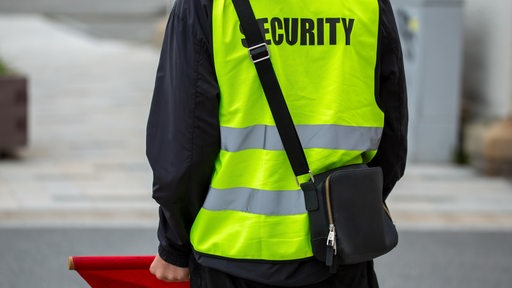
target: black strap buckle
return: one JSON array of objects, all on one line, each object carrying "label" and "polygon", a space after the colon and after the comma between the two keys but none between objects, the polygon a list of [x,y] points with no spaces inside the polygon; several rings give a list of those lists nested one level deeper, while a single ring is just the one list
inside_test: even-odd
[{"label": "black strap buckle", "polygon": [[270,58],[270,53],[268,49],[268,45],[266,43],[262,43],[248,48],[249,52],[249,54],[253,63],[256,63]]}]

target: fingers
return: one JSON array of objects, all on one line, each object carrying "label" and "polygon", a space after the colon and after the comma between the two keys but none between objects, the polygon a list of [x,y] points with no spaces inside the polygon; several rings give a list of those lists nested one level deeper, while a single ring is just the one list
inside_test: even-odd
[{"label": "fingers", "polygon": [[150,270],[151,274],[155,275],[158,280],[169,282],[180,282],[189,281],[189,277],[190,277],[188,268],[179,267],[166,262],[157,255],[150,266]]},{"label": "fingers", "polygon": [[157,273],[155,274],[156,278],[162,281],[169,282],[184,282],[189,281],[189,274],[187,273],[178,273],[178,274],[171,272],[160,272],[162,273]]}]

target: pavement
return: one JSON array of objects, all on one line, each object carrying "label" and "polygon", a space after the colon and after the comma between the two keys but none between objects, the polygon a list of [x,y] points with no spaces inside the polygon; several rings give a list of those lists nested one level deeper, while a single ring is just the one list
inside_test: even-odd
[{"label": "pavement", "polygon": [[[146,43],[95,37],[50,18],[35,14],[0,14],[0,55],[9,65],[29,77],[29,115],[30,143],[14,157],[0,160],[0,226],[65,226],[132,225],[155,226],[157,222],[157,206],[151,198],[151,172],[145,157],[145,129],[159,53],[158,48]],[[512,230],[512,183],[507,179],[486,177],[477,173],[473,168],[464,166],[409,163],[404,177],[398,184],[387,202],[398,227],[408,230]]]},{"label": "pavement", "polygon": [[158,59],[158,50],[152,46],[94,37],[39,15],[4,14],[0,16],[0,55],[16,70],[29,76],[29,116],[30,144],[19,152],[17,157],[0,161],[0,222],[9,224],[14,223],[100,223],[116,221],[125,223],[144,222],[154,222],[156,215],[156,206],[151,198],[151,173],[145,157],[145,128]]}]

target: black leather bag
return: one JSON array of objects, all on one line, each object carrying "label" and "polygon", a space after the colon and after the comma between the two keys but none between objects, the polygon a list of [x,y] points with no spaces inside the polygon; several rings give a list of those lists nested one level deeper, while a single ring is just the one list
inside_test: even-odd
[{"label": "black leather bag", "polygon": [[[343,167],[320,174],[312,177],[310,181],[300,184],[305,196],[306,206],[310,220],[311,242],[314,256],[331,268],[334,273],[339,265],[363,262],[373,259],[388,252],[396,246],[398,241],[398,235],[382,197],[382,172],[380,167],[370,167],[363,164]],[[232,0],[238,16],[247,41],[250,58],[254,64],[284,147],[293,170],[296,176],[311,174],[304,152],[272,65],[268,48],[248,0]]]},{"label": "black leather bag", "polygon": [[394,248],[398,242],[398,235],[387,208],[382,199],[382,172],[380,167],[369,167],[363,165],[351,165],[323,173],[315,176],[313,181],[305,182],[300,186],[304,192],[310,223],[311,242],[315,258],[324,262],[334,270],[338,265],[358,263],[368,261],[385,254]]}]

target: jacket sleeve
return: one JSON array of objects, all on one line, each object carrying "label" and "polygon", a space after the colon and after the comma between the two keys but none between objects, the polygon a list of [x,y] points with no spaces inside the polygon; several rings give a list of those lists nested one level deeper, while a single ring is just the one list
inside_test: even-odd
[{"label": "jacket sleeve", "polygon": [[376,155],[369,164],[371,166],[381,166],[384,176],[383,196],[385,200],[396,183],[403,175],[405,169],[407,154],[407,140],[408,118],[407,95],[402,51],[397,28],[391,5],[388,0],[380,0],[380,7],[381,14],[380,23],[378,60],[377,67],[376,92],[378,104],[385,114],[385,119],[383,132],[380,144]]},{"label": "jacket sleeve", "polygon": [[208,5],[195,0],[177,0],[169,17],[164,37],[147,126],[146,145],[146,154],[153,172],[153,197],[159,205],[159,215],[160,221],[158,231],[159,246],[158,253],[166,262],[182,267],[187,267],[191,250],[189,238],[190,229],[196,215],[201,207],[207,192],[220,146],[220,136],[218,118],[218,88],[213,67],[210,42],[209,17],[205,14],[212,9],[198,6]]}]

